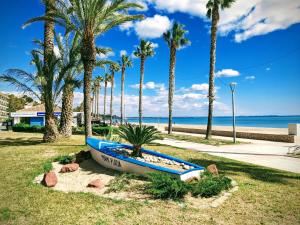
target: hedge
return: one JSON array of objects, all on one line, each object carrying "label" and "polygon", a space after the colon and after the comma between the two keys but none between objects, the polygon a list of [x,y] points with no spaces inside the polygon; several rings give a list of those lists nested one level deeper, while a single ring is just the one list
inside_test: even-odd
[{"label": "hedge", "polygon": [[[104,136],[108,135],[110,131],[114,132],[117,128],[112,127],[108,126],[102,127],[104,126],[93,126],[92,128],[92,132],[95,134],[99,135]],[[74,127],[72,131],[74,135],[75,134],[84,134],[84,127]]]},{"label": "hedge", "polygon": [[[29,124],[19,123],[12,126],[12,130],[15,132],[25,132],[38,133],[42,133],[45,131],[45,127],[43,126],[33,125],[35,126],[30,126]],[[115,131],[117,128],[112,127],[108,126],[102,127],[104,126],[93,126],[92,130],[94,134],[104,136],[108,135],[110,131]],[[84,134],[84,127],[73,127],[72,129],[72,133],[75,134]]]},{"label": "hedge", "polygon": [[28,124],[27,124],[20,123],[16,124],[12,126],[12,130],[15,132],[24,132],[39,133],[43,133],[45,129],[44,126],[39,126],[37,125],[31,126]]}]

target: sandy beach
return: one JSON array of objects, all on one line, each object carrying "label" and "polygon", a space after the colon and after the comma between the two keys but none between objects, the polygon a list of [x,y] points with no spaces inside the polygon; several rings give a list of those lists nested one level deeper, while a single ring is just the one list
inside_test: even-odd
[{"label": "sandy beach", "polygon": [[[288,133],[288,129],[286,128],[274,128],[254,127],[248,127],[236,126],[236,131],[239,132],[259,133],[268,134],[276,134],[287,135]],[[173,125],[174,128],[179,127],[187,128],[191,128],[206,129],[206,125],[199,125],[181,124],[177,124]],[[169,125],[165,123],[145,123],[143,124],[155,126],[158,130],[162,131]],[[213,130],[228,131],[232,131],[232,126],[213,126]]]}]

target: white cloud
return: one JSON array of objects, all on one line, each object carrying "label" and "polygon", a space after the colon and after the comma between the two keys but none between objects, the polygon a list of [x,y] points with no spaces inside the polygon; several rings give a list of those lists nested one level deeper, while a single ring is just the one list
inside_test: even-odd
[{"label": "white cloud", "polygon": [[223,70],[216,72],[215,76],[218,77],[235,77],[240,75],[241,74],[237,71],[232,69],[223,69]]},{"label": "white cloud", "polygon": [[[154,89],[158,89],[160,91],[164,91],[165,89],[165,87],[163,83],[156,83],[151,81],[149,82],[148,82],[144,84],[143,85],[143,89],[154,90]],[[135,89],[139,89],[139,84],[132,84],[134,85],[130,85],[130,87]]]},{"label": "white cloud", "polygon": [[157,43],[151,42],[152,49],[153,47],[154,49],[159,47],[159,45]]},{"label": "white cloud", "polygon": [[109,52],[106,54],[101,53],[96,55],[96,57],[100,59],[104,59],[115,56],[115,54],[112,50],[111,52]]},{"label": "white cloud", "polygon": [[201,84],[194,84],[191,86],[191,90],[196,91],[206,91],[207,93],[209,86],[207,83],[203,83]]},{"label": "white cloud", "polygon": [[164,32],[168,30],[171,26],[171,22],[167,16],[162,16],[157,14],[153,16],[155,17],[149,17],[141,21],[136,22],[134,25],[134,29],[137,35],[141,38],[157,38],[161,37]]},{"label": "white cloud", "polygon": [[266,71],[270,71],[271,69],[272,68],[268,67],[267,66]]},{"label": "white cloud", "polygon": [[127,51],[125,50],[121,50],[120,52],[120,56],[125,55],[127,55]]},{"label": "white cloud", "polygon": [[[285,29],[292,25],[300,22],[300,1],[294,0],[250,0],[246,1],[238,1],[234,2],[231,8],[221,11],[220,17],[219,30],[221,35],[226,35],[230,32],[234,31],[234,38],[236,42],[242,42],[252,37],[269,33],[276,30]],[[155,8],[166,11],[171,13],[176,12],[181,12],[206,19],[206,6],[207,0],[147,0],[149,3],[153,4]]]},{"label": "white cloud", "polygon": [[121,31],[126,31],[133,27],[134,25],[132,21],[127,21],[129,22],[126,22],[120,25],[119,27]]},{"label": "white cloud", "polygon": [[257,77],[253,76],[246,76],[245,79],[248,80],[253,80]]}]

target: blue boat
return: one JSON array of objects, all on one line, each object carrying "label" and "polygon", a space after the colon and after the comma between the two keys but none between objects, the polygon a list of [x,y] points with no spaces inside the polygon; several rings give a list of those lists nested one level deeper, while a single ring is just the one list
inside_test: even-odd
[{"label": "blue boat", "polygon": [[142,161],[123,154],[119,154],[117,150],[123,149],[130,151],[134,148],[130,145],[113,142],[89,137],[87,140],[87,144],[91,147],[91,154],[93,159],[97,162],[104,167],[112,169],[123,172],[133,173],[143,175],[153,172],[160,172],[167,173],[180,179],[184,181],[194,178],[199,178],[201,173],[204,171],[204,168],[200,166],[168,155],[153,151],[142,148],[142,153],[159,158],[163,160],[167,160],[182,166],[184,168],[189,168],[187,169],[177,170],[165,167],[160,166],[153,163]]}]

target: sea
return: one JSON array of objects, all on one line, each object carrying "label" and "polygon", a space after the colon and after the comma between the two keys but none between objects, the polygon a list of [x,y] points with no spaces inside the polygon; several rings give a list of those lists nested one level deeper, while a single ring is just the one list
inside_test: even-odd
[{"label": "sea", "polygon": [[[300,115],[295,116],[236,116],[236,126],[251,127],[257,127],[278,128],[287,128],[289,123],[300,123]],[[207,117],[173,117],[173,123],[175,124],[202,125],[206,125],[207,121]],[[221,117],[213,117],[213,125],[228,126],[232,126],[232,117],[228,116]],[[143,120],[144,123],[168,123],[168,117],[144,117]],[[129,117],[125,119],[129,122],[133,122],[138,123],[138,117]]]}]

